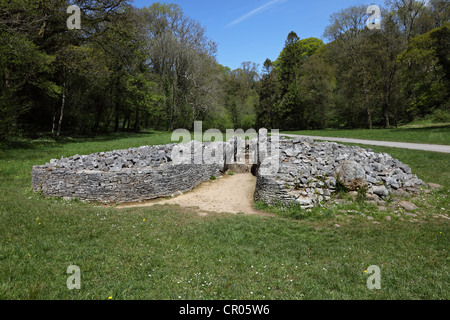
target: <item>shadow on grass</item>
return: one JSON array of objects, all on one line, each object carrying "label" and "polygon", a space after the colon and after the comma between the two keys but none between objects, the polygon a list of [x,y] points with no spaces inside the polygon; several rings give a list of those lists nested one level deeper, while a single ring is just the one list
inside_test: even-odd
[{"label": "shadow on grass", "polygon": [[0,142],[0,150],[7,150],[32,149],[41,148],[58,148],[70,143],[100,142],[106,142],[123,140],[133,138],[142,138],[148,136],[157,136],[165,132],[147,132],[133,133],[121,132],[119,133],[112,133],[93,136],[77,136],[54,138],[49,135],[42,135],[39,139],[34,139],[19,137],[14,137]]}]

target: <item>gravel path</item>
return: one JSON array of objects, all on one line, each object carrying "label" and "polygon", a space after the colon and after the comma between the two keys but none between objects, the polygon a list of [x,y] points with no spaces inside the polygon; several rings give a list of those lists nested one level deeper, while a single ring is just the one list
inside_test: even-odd
[{"label": "gravel path", "polygon": [[362,144],[366,145],[381,146],[397,148],[409,149],[414,150],[428,151],[444,153],[450,153],[450,146],[446,145],[419,144],[415,143],[392,142],[388,141],[381,141],[367,140],[347,138],[325,137],[311,136],[307,136],[287,134],[281,134],[279,135],[293,138],[297,138],[306,137],[311,138],[315,140],[348,143]]},{"label": "gravel path", "polygon": [[226,175],[213,181],[208,181],[202,184],[191,191],[175,197],[171,199],[161,199],[140,203],[130,204],[126,204],[118,206],[119,209],[142,207],[148,207],[158,205],[178,205],[182,207],[197,208],[199,215],[206,215],[210,212],[226,213],[237,214],[241,213],[249,215],[268,215],[255,209],[253,206],[254,199],[253,198],[256,185],[256,178],[250,174],[235,174],[231,176]]}]

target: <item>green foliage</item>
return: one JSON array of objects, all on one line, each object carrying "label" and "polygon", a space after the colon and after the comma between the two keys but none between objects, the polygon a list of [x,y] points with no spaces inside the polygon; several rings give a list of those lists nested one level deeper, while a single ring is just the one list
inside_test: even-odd
[{"label": "green foliage", "polygon": [[327,127],[346,128],[367,128],[396,126],[435,114],[437,120],[445,122],[448,111],[449,91],[449,38],[448,30],[449,6],[438,1],[431,1],[426,4],[420,2],[395,0],[389,2],[390,7],[383,10],[382,30],[370,30],[365,27],[367,5],[351,6],[333,14],[331,18],[331,24],[325,29],[325,35],[331,42],[325,46],[321,40],[313,38],[302,40],[293,31],[289,34],[284,47],[277,60],[273,64],[274,68],[264,74],[260,84],[260,103],[258,113],[258,124],[283,129],[322,129]]},{"label": "green foliage", "polygon": [[337,194],[343,195],[349,192],[349,190],[348,188],[342,181],[339,174],[338,174],[336,178],[336,185],[335,187]]},{"label": "green foliage", "polygon": [[404,76],[403,80],[405,84],[404,90],[405,98],[409,103],[407,110],[413,117],[422,116],[435,112],[445,121],[445,114],[448,113],[448,103],[450,96],[450,28],[450,23],[447,23],[440,28],[434,29],[427,33],[412,38],[407,49],[398,57],[404,67]]},{"label": "green foliage", "polygon": [[433,112],[432,117],[433,122],[438,123],[449,123],[450,121],[450,106],[447,106],[445,110],[437,110]]},{"label": "green foliage", "polygon": [[256,121],[256,107],[258,103],[257,81],[259,76],[257,71],[258,65],[250,62],[243,62],[241,67],[235,70],[222,69],[223,102],[228,117],[231,121],[231,126],[227,129],[242,129],[246,130],[255,127]]},{"label": "green foliage", "polygon": [[328,127],[347,128],[367,128],[396,126],[419,119],[443,122],[448,121],[450,93],[449,36],[449,4],[437,0],[422,2],[393,0],[383,10],[382,30],[365,29],[366,5],[352,6],[333,14],[324,35],[331,41],[326,45],[318,38],[300,39],[294,31],[290,32],[276,61],[265,60],[262,74],[257,63],[244,62],[235,71],[216,62],[217,44],[207,37],[205,28],[184,13],[181,7],[175,4],[154,3],[148,7],[139,9],[133,8],[130,1],[119,0],[97,1],[76,1],[82,12],[82,30],[68,30],[65,25],[67,1],[0,0],[0,95],[0,139],[21,135],[35,137],[51,131],[55,138],[69,134],[94,135],[111,131],[138,131],[150,128],[168,130],[179,128],[192,129],[194,121],[204,121],[204,129],[217,128],[223,131],[230,128],[321,129]]},{"label": "green foliage", "polygon": [[369,189],[367,184],[363,184],[365,185],[360,186],[357,191],[357,196],[356,201],[360,202],[364,202],[366,200],[368,189]]},{"label": "green foliage", "polygon": [[335,105],[333,97],[333,93],[335,89],[335,84],[334,71],[321,55],[317,54],[307,59],[300,69],[300,73],[301,75],[298,83],[300,90],[300,102],[303,106],[303,126],[309,129],[322,129],[327,127],[329,119],[333,116],[334,107]]},{"label": "green foliage", "polygon": [[302,67],[305,62],[324,46],[321,40],[314,38],[300,40],[294,31],[288,35],[285,46],[279,57],[274,63],[274,68],[271,72],[275,73],[277,78],[279,91],[276,102],[270,101],[275,99],[273,92],[269,97],[267,103],[272,103],[276,106],[275,111],[275,118],[284,120],[277,123],[283,128],[303,128],[306,126],[305,111],[305,105],[302,101],[302,84],[299,83],[300,79],[303,74]]}]

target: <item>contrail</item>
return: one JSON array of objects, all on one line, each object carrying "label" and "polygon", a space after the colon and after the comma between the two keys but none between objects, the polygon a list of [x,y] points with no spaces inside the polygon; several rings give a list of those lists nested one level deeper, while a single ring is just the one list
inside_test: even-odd
[{"label": "contrail", "polygon": [[225,27],[231,27],[238,24],[255,15],[260,13],[264,10],[278,3],[284,2],[288,0],[273,0],[253,10],[237,19],[232,22]]}]

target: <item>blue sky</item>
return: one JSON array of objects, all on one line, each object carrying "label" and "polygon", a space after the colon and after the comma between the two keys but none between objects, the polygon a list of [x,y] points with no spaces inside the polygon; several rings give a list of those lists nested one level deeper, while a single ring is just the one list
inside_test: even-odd
[{"label": "blue sky", "polygon": [[[196,20],[206,28],[208,37],[218,43],[218,50],[217,59],[219,63],[232,69],[236,69],[245,61],[250,61],[262,65],[267,57],[274,61],[283,48],[287,36],[291,31],[295,31],[301,39],[314,37],[322,39],[324,30],[329,24],[329,17],[333,13],[354,5],[363,4],[373,4],[382,5],[382,1],[348,0],[211,0],[167,0],[159,2],[178,4],[186,15]],[[157,1],[147,0],[134,0],[134,6],[139,7],[148,6]]]}]

